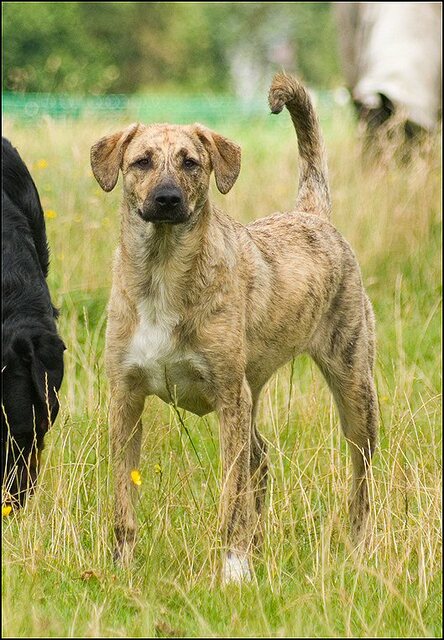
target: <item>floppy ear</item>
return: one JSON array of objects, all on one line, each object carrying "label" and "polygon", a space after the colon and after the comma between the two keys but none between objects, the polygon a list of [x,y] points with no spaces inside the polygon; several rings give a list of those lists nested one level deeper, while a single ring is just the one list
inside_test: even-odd
[{"label": "floppy ear", "polygon": [[127,146],[135,134],[139,125],[134,123],[124,130],[100,139],[92,146],[90,154],[91,166],[95,177],[102,189],[108,192],[112,190],[117,182],[120,167],[122,162],[123,154]]},{"label": "floppy ear", "polygon": [[63,342],[57,334],[48,332],[31,338],[20,337],[16,339],[13,347],[15,352],[27,365],[31,374],[31,378],[39,398],[43,405],[49,408],[52,422],[56,419],[59,406],[57,395],[63,379],[64,370],[63,353],[66,348]]},{"label": "floppy ear", "polygon": [[66,348],[63,342],[57,334],[46,333],[33,338],[33,345],[34,349],[33,358],[31,364],[31,375],[38,394],[43,403],[51,409],[51,414],[52,420],[56,419],[53,415],[54,409],[57,416],[58,406],[57,392],[59,391],[63,378],[64,370],[63,353]]},{"label": "floppy ear", "polygon": [[234,184],[240,172],[241,160],[241,150],[240,146],[224,137],[200,125],[196,125],[196,131],[198,136],[208,152],[210,156],[217,186],[220,192],[224,194],[228,193]]}]

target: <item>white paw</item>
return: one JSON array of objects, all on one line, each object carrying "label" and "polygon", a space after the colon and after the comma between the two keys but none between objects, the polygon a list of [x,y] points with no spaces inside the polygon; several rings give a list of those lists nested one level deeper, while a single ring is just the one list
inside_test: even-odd
[{"label": "white paw", "polygon": [[223,584],[234,583],[240,583],[244,581],[251,581],[252,577],[247,557],[244,555],[233,552],[229,552],[225,557],[222,572],[222,580]]}]

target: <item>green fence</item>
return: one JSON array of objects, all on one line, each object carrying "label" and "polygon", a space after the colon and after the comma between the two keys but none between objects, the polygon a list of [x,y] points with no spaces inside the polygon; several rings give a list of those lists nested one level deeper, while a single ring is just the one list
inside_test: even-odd
[{"label": "green fence", "polygon": [[[265,116],[269,111],[266,97],[243,101],[231,96],[221,96],[199,95],[195,96],[153,95],[136,96],[118,95],[111,95],[95,97],[80,97],[67,95],[2,93],[2,115],[27,120],[33,120],[46,116],[54,118],[76,118],[88,116],[102,117],[125,116],[138,121],[149,122],[184,122],[202,121],[212,124],[227,120],[234,122]],[[314,94],[321,112],[338,106],[334,93],[325,91]]]}]

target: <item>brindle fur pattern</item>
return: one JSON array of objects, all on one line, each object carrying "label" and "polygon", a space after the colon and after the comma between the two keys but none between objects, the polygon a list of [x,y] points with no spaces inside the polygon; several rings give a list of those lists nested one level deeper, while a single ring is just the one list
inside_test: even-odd
[{"label": "brindle fur pattern", "polygon": [[[136,537],[135,492],[129,472],[139,466],[143,408],[146,395],[154,395],[200,415],[215,410],[219,415],[222,464],[221,526],[225,555],[224,576],[226,580],[249,577],[248,560],[252,547],[261,539],[261,518],[267,486],[267,448],[255,421],[260,391],[279,367],[301,353],[310,354],[324,375],[334,395],[344,433],[349,443],[353,465],[353,484],[350,506],[352,533],[355,544],[362,540],[369,510],[367,472],[377,436],[377,402],[372,373],[375,347],[373,311],[362,284],[359,266],[349,245],[329,222],[330,202],[325,154],[319,125],[309,95],[296,79],[282,74],[274,77],[269,96],[271,110],[277,113],[287,106],[296,130],[301,161],[299,193],[295,209],[272,215],[244,226],[209,202],[209,175],[214,172],[217,186],[224,194],[233,186],[240,169],[240,149],[236,144],[198,124],[188,126],[135,124],[94,144],[91,153],[92,170],[102,188],[108,191],[115,187],[120,169],[123,175],[120,242],[115,254],[106,339],[106,363],[111,391],[110,422],[115,480],[116,555],[122,562],[130,561]],[[180,203],[168,211],[169,221],[146,221],[153,215],[164,215],[153,194],[173,188],[180,194]],[[170,223],[176,214],[179,223]]]}]

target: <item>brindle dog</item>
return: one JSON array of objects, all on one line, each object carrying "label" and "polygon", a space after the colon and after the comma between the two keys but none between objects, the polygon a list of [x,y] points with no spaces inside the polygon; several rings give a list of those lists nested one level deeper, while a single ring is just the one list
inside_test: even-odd
[{"label": "brindle dog", "polygon": [[362,540],[369,510],[367,471],[375,445],[378,418],[376,393],[372,375],[375,348],[373,312],[362,283],[359,267],[351,248],[329,221],[330,201],[325,154],[319,125],[310,97],[296,79],[282,74],[275,76],[268,97],[273,114],[287,107],[296,129],[301,163],[299,191],[294,209],[266,217],[244,226],[215,207],[209,200],[209,179],[213,171],[218,189],[225,194],[231,189],[240,171],[240,146],[199,124],[186,126],[133,124],[121,132],[100,139],[91,149],[91,164],[96,179],[105,191],[114,189],[121,169],[123,176],[120,242],[115,255],[106,340],[106,361],[111,390],[110,420],[115,479],[115,509],[116,557],[125,564],[131,558],[136,536],[135,496],[129,472],[139,465],[142,427],[141,418],[146,396],[154,395],[201,416],[214,410],[219,414],[223,476],[221,504],[221,524],[225,552],[222,576],[225,582],[250,578],[250,550],[260,536],[260,521],[267,487],[267,447],[257,428],[256,415],[261,389],[279,367],[301,353],[309,353],[325,376],[336,401],[344,433],[349,443],[353,466],[353,483],[350,506],[352,530],[355,544]]}]

